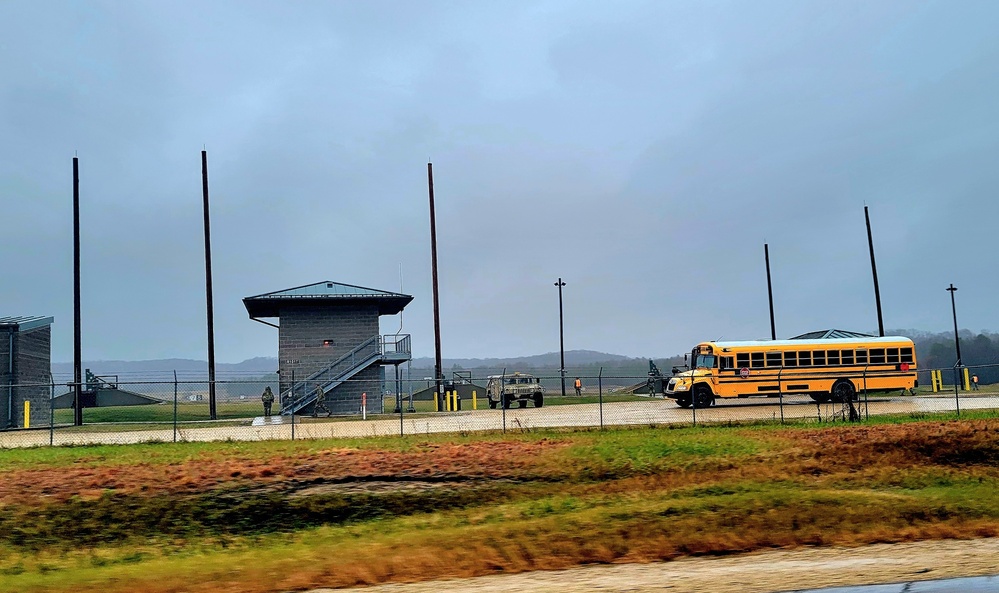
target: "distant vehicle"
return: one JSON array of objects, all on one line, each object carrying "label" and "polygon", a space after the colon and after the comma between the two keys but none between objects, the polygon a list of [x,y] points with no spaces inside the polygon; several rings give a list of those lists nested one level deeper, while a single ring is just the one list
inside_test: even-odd
[{"label": "distant vehicle", "polygon": [[486,388],[486,394],[490,408],[495,408],[502,403],[504,408],[510,408],[515,401],[520,408],[525,408],[528,402],[532,402],[537,409],[543,407],[545,389],[538,378],[529,374],[517,372],[511,374],[489,376]]},{"label": "distant vehicle", "polygon": [[917,386],[915,349],[912,341],[904,337],[871,337],[759,341],[703,342],[692,349],[689,369],[676,369],[666,388],[666,397],[674,399],[680,407],[709,407],[718,398],[807,394],[817,402],[854,402],[858,391],[912,390]]}]

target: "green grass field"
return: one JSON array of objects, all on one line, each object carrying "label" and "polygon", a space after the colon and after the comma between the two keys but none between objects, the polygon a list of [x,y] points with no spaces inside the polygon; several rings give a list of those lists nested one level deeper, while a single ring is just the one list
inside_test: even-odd
[{"label": "green grass field", "polygon": [[953,537],[999,536],[999,418],[970,412],[958,420],[950,415],[883,418],[864,425],[643,428],[600,431],[537,431],[499,435],[430,435],[358,440],[196,443],[63,447],[0,451],[5,478],[0,484],[0,590],[26,592],[238,591],[256,593],[564,567],[596,562],[640,562],[704,554],[724,554],[776,547],[847,545]]}]

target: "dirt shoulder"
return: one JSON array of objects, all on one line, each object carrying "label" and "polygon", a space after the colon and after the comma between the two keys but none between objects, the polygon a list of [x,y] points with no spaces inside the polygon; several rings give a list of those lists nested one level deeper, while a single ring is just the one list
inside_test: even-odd
[{"label": "dirt shoulder", "polygon": [[[617,591],[633,593],[659,592],[690,593],[709,591],[716,593],[772,593],[833,586],[877,584],[999,574],[999,538],[973,540],[948,540],[895,544],[882,544],[853,548],[816,548],[792,550],[778,550],[727,557],[686,558],[669,562],[642,564],[600,565],[556,571],[540,571],[509,575],[492,575],[483,577],[376,586],[363,588],[366,593],[426,593],[449,592],[494,593],[521,591],[536,593],[583,593]],[[332,589],[316,589],[311,593],[332,593]]]}]

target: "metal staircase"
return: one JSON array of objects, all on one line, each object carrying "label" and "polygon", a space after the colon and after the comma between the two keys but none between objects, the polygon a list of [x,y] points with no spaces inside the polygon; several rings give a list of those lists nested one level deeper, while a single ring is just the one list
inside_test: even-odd
[{"label": "metal staircase", "polygon": [[314,403],[320,395],[324,397],[337,387],[364,370],[378,364],[398,364],[411,358],[410,334],[398,334],[383,336],[373,336],[339,358],[326,367],[300,381],[296,381],[291,388],[281,393],[282,415],[291,415]]}]

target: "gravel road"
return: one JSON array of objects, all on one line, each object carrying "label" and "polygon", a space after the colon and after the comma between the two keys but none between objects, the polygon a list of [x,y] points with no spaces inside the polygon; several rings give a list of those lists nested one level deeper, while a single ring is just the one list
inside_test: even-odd
[{"label": "gravel road", "polygon": [[[364,593],[505,593],[527,591],[534,593],[600,593],[612,592],[645,593],[657,592],[680,593],[773,593],[832,586],[894,583],[960,577],[992,575],[999,573],[999,538],[973,540],[949,540],[896,544],[882,544],[848,549],[820,548],[769,551],[728,557],[687,558],[669,562],[641,564],[599,565],[562,570],[376,586],[363,588]],[[333,593],[332,589],[316,589],[310,593]]]}]

